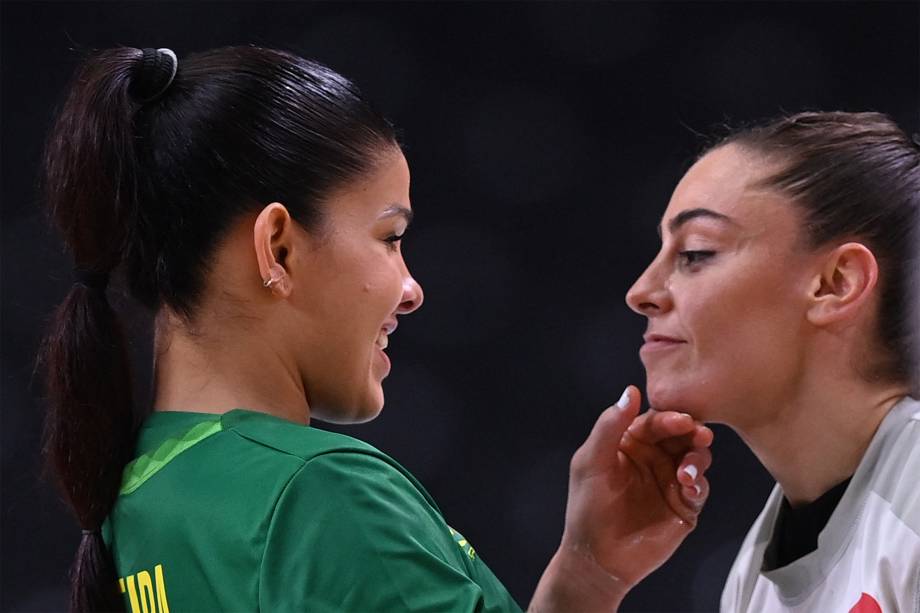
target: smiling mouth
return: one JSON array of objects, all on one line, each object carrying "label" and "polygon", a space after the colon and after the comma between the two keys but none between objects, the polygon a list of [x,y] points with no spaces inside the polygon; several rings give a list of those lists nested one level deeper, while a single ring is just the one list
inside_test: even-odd
[{"label": "smiling mouth", "polygon": [[375,345],[382,350],[384,350],[388,347],[389,341],[389,335],[393,333],[396,329],[398,324],[395,318],[385,322],[378,334],[377,338],[375,340]]},{"label": "smiling mouth", "polygon": [[388,347],[389,341],[388,335],[395,327],[395,325],[391,327],[384,327],[379,333],[375,340],[374,344],[378,352],[378,358],[383,366],[383,371],[377,374],[381,377],[385,377],[389,374],[391,366],[390,358],[385,351]]}]

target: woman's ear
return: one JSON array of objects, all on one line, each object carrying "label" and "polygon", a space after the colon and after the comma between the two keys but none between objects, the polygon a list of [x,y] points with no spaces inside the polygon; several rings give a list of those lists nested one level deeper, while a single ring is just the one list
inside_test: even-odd
[{"label": "woman's ear", "polygon": [[254,245],[260,274],[263,280],[263,285],[279,298],[287,298],[294,287],[285,261],[293,251],[293,222],[286,208],[278,202],[274,202],[264,207],[257,217],[253,229]]},{"label": "woman's ear", "polygon": [[808,309],[807,316],[810,322],[818,326],[824,326],[855,319],[870,301],[878,280],[878,263],[872,251],[862,243],[850,242],[837,247],[827,255],[819,276],[814,279],[812,292],[810,296],[812,303]]}]

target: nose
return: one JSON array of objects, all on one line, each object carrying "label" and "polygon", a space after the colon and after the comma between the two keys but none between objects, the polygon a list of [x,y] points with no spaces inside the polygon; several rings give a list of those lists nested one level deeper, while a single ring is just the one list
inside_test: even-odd
[{"label": "nose", "polygon": [[628,291],[626,295],[626,304],[637,313],[648,317],[668,311],[672,306],[670,293],[659,263],[656,258],[647,268]]},{"label": "nose", "polygon": [[412,276],[407,274],[403,280],[403,290],[402,299],[395,313],[404,315],[411,313],[418,309],[422,304],[424,299],[424,293],[421,286]]}]

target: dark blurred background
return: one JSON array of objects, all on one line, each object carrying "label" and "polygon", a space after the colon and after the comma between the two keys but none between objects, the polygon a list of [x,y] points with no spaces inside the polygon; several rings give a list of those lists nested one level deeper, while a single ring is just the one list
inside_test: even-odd
[{"label": "dark blurred background", "polygon": [[[450,524],[463,532],[524,607],[562,532],[568,459],[603,408],[617,399],[625,384],[645,381],[637,353],[645,321],[624,306],[624,293],[657,251],[656,225],[679,176],[717,126],[806,109],[876,110],[888,113],[908,131],[917,132],[920,103],[920,3],[720,3],[281,3],[129,2],[2,2],[2,589],[0,607],[5,611],[63,610],[67,570],[80,533],[51,487],[40,479],[41,389],[33,374],[34,357],[45,319],[70,286],[70,261],[43,223],[35,197],[36,169],[52,113],[83,50],[117,45],[171,47],[180,55],[230,43],[280,47],[323,61],[355,80],[403,131],[417,220],[403,247],[411,269],[426,290],[425,308],[403,322],[390,347],[395,369],[386,384],[387,404],[382,416],[371,424],[339,429],[383,448],[416,474],[434,495]],[[708,611],[717,609],[721,586],[741,539],[759,510],[773,482],[732,432],[716,427],[711,499],[699,526],[670,562],[633,591],[623,611]],[[149,348],[144,316],[131,313],[139,372],[149,372]]]}]

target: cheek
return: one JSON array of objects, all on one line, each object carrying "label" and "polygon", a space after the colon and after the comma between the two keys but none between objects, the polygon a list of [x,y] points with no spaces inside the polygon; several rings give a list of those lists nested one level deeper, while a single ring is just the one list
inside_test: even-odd
[{"label": "cheek", "polygon": [[792,297],[795,293],[794,280],[781,273],[782,267],[759,266],[739,260],[738,265],[720,272],[719,279],[703,280],[677,295],[675,311],[681,324],[685,326],[694,343],[700,351],[719,353],[727,356],[748,354],[771,344],[776,338],[783,338],[796,331],[801,320]]},{"label": "cheek", "polygon": [[397,267],[388,265],[382,266],[378,265],[374,269],[369,270],[362,283],[361,292],[363,298],[385,312],[383,316],[388,316],[394,312],[401,301],[403,292],[402,287],[402,276]]},{"label": "cheek", "polygon": [[686,411],[702,419],[722,421],[723,407],[737,406],[753,395],[771,394],[783,387],[794,374],[798,346],[801,342],[801,318],[782,296],[786,295],[766,279],[761,283],[748,283],[712,288],[705,294],[687,294],[676,303],[676,320],[689,342],[685,351],[675,353],[672,359],[649,364],[647,369],[649,402],[657,408]]},{"label": "cheek", "polygon": [[700,300],[689,301],[680,318],[688,331],[694,355],[701,357],[706,356],[710,358],[730,358],[758,344],[758,341],[769,327],[771,316],[770,309],[758,301],[755,296],[746,291],[723,292]]},{"label": "cheek", "polygon": [[299,297],[305,308],[327,333],[337,332],[352,337],[357,332],[364,334],[379,327],[386,316],[398,305],[401,294],[401,280],[398,273],[382,255],[365,246],[362,250],[340,253],[317,273],[306,285]]}]

